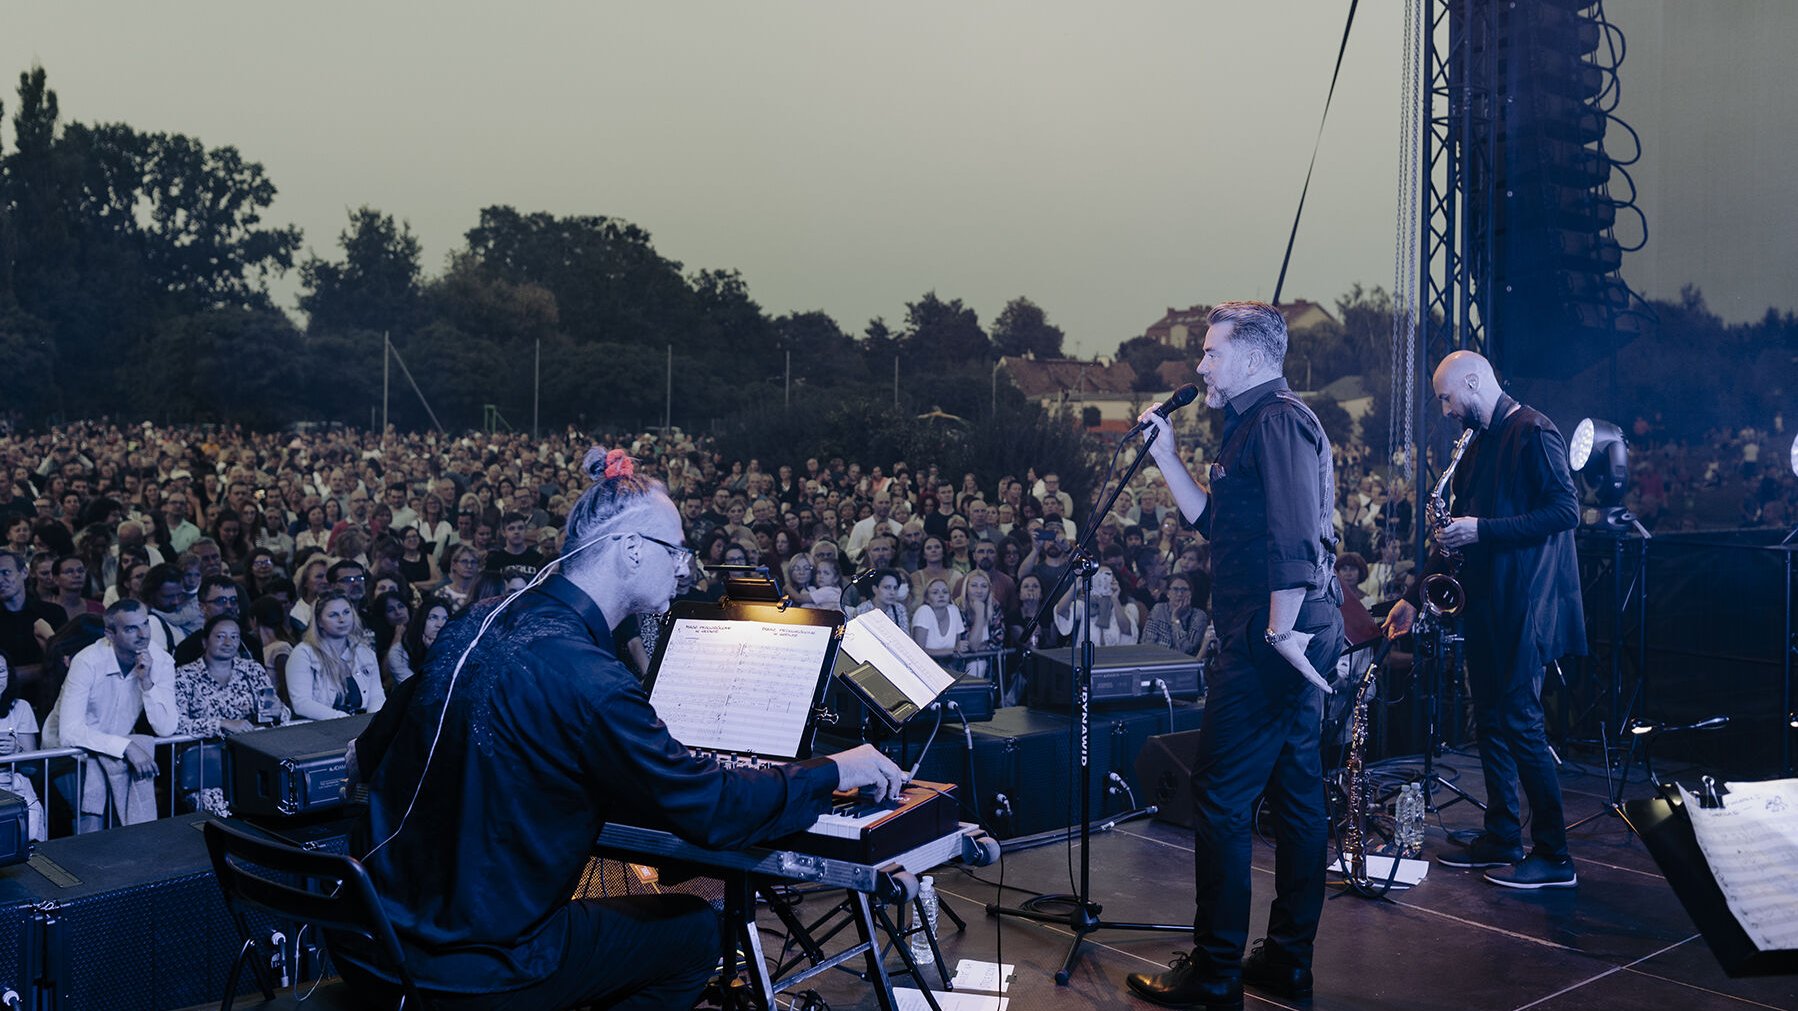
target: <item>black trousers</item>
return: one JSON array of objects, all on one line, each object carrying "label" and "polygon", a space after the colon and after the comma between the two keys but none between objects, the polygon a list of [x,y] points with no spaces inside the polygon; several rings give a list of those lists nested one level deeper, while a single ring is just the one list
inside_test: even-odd
[{"label": "black trousers", "polygon": [[1538,855],[1557,860],[1568,857],[1565,817],[1556,767],[1547,740],[1541,698],[1544,663],[1528,645],[1516,645],[1513,639],[1470,620],[1467,629],[1466,663],[1488,803],[1484,823],[1487,834],[1508,845],[1521,844],[1521,827],[1518,800],[1519,786],[1530,807],[1533,849]]},{"label": "black trousers", "polygon": [[[1267,938],[1274,957],[1309,967],[1323,902],[1328,828],[1321,768],[1320,737],[1324,695],[1263,641],[1267,613],[1265,609],[1222,629],[1219,658],[1208,673],[1207,700],[1194,770],[1196,907],[1194,924],[1195,960],[1213,978],[1238,978],[1250,920],[1253,819],[1256,797],[1265,794],[1271,810],[1276,838],[1275,895],[1271,906]],[[1338,608],[1324,601],[1306,601],[1295,628],[1316,635],[1306,653],[1315,668],[1329,678],[1342,648],[1342,623]]]},{"label": "black trousers", "polygon": [[[564,962],[552,975],[522,990],[491,994],[454,994],[420,988],[429,1008],[462,1011],[538,1011],[584,1006],[635,1011],[665,1011],[691,1009],[715,970],[720,952],[720,924],[717,912],[700,897],[678,894],[633,896],[572,902],[555,915],[559,922],[547,928],[565,930]],[[392,1003],[401,992],[399,987],[372,976],[340,957],[339,969],[359,999]]]}]

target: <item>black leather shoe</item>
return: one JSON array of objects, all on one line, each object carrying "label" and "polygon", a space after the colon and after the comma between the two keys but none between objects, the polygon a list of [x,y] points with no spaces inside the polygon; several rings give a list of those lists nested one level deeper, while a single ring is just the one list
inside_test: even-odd
[{"label": "black leather shoe", "polygon": [[1524,855],[1521,845],[1514,843],[1503,843],[1483,833],[1459,851],[1437,855],[1437,862],[1444,866],[1463,869],[1472,869],[1507,867],[1523,859]]},{"label": "black leather shoe", "polygon": [[1244,962],[1242,980],[1244,985],[1255,990],[1300,1001],[1309,1001],[1313,992],[1313,975],[1309,969],[1282,958],[1271,951],[1263,938],[1255,942],[1250,953]]},{"label": "black leather shoe", "polygon": [[1170,970],[1162,974],[1130,973],[1126,981],[1129,989],[1136,995],[1154,1003],[1166,1006],[1198,1008],[1202,1011],[1239,1011],[1244,1007],[1241,981],[1220,979],[1206,976],[1187,953],[1178,953],[1170,963]]}]

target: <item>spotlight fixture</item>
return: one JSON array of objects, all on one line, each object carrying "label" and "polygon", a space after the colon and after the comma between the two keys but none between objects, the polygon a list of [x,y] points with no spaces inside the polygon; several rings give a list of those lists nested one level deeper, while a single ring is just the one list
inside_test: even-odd
[{"label": "spotlight fixture", "polygon": [[1798,435],[1795,435],[1790,451],[1790,464],[1794,475],[1798,475]]},{"label": "spotlight fixture", "polygon": [[1569,463],[1571,471],[1581,475],[1592,490],[1600,507],[1607,508],[1621,503],[1628,481],[1627,443],[1620,428],[1613,423],[1589,417],[1579,423],[1569,444]]}]

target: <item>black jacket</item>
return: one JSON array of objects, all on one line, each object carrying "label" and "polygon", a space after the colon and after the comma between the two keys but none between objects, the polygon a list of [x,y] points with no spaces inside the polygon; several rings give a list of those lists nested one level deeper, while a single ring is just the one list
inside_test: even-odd
[{"label": "black jacket", "polygon": [[[559,574],[520,598],[495,621],[460,671],[422,791],[405,829],[365,861],[421,986],[446,991],[496,992],[521,988],[548,976],[563,960],[561,932],[543,928],[574,892],[601,827],[610,819],[661,827],[704,846],[727,849],[802,830],[827,809],[838,778],[833,763],[823,758],[762,770],[723,769],[672,740],[631,671],[615,656],[611,629],[592,598]],[[371,793],[360,857],[395,830],[424,772],[455,664],[491,608],[479,606],[446,627],[432,649],[425,673],[408,681],[397,719],[384,710],[357,742],[357,756]]]},{"label": "black jacket", "polygon": [[[1569,468],[1566,443],[1551,420],[1527,405],[1505,414],[1514,402],[1506,395],[1494,410],[1495,422],[1472,441],[1451,483],[1450,514],[1479,517],[1477,542],[1463,549],[1464,560],[1457,575],[1467,595],[1465,628],[1476,648],[1502,647],[1504,654],[1528,648],[1540,662],[1587,652],[1574,532],[1579,522],[1579,502]],[[1425,574],[1447,570],[1440,552],[1432,552]],[[1415,588],[1408,599],[1416,606],[1421,592]]]}]

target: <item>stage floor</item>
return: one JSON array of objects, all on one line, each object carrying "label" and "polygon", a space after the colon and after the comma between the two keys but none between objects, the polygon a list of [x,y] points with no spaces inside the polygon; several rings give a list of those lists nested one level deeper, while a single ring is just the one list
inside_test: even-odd
[{"label": "stage floor", "polygon": [[[1315,1009],[1667,1009],[1798,1008],[1798,977],[1731,980],[1725,976],[1644,848],[1617,818],[1605,815],[1570,835],[1581,882],[1576,889],[1521,893],[1488,885],[1478,873],[1432,865],[1422,885],[1378,902],[1331,891],[1317,943]],[[1067,987],[1052,981],[1071,936],[1064,928],[985,916],[984,905],[996,898],[1000,868],[991,866],[972,875],[952,870],[937,876],[938,892],[969,924],[959,935],[943,917],[941,943],[948,966],[963,958],[993,961],[998,953],[1017,967],[1008,994],[1013,1009],[1154,1007],[1129,996],[1123,980],[1132,971],[1159,971],[1175,951],[1190,947],[1184,935],[1114,932],[1092,935]],[[1189,830],[1138,820],[1093,838],[1093,892],[1107,916],[1121,920],[1180,923],[1191,920],[1192,842]],[[1079,854],[1057,844],[1004,858],[1004,902],[1014,904],[1036,890],[1066,892]],[[1563,787],[1569,820],[1599,811],[1607,798],[1604,774],[1563,769]],[[835,1011],[878,1007],[866,984],[840,971],[810,981]],[[1446,806],[1428,827],[1426,857],[1446,850],[1447,831],[1478,828],[1480,812],[1469,803]],[[1255,910],[1251,938],[1263,932],[1272,885],[1273,849],[1258,840],[1254,855]],[[1483,793],[1477,758],[1451,753],[1440,763],[1445,775],[1476,796]],[[778,950],[779,921],[763,912],[764,943]],[[1250,994],[1249,1009],[1291,1006]],[[1646,784],[1629,791],[1629,796],[1647,796]]]}]

